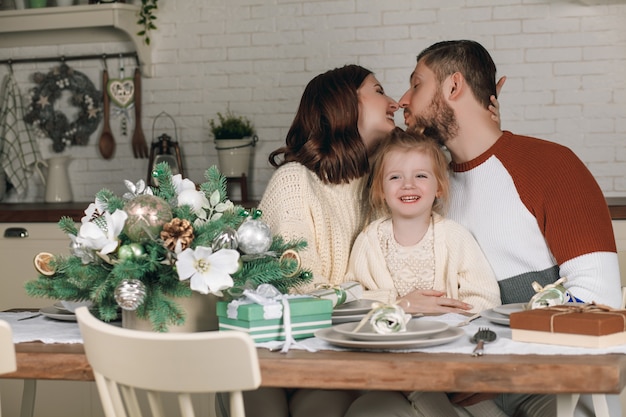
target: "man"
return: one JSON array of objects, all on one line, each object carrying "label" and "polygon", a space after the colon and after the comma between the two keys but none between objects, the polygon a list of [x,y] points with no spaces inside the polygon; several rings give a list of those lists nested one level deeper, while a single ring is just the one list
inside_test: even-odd
[{"label": "man", "polygon": [[[410,88],[399,101],[409,128],[423,130],[425,134],[435,138],[450,151],[451,159],[451,205],[447,216],[468,228],[480,244],[498,279],[503,303],[527,302],[535,294],[532,282],[545,286],[563,277],[567,278],[565,286],[576,299],[619,307],[621,302],[619,266],[610,215],[603,194],[592,175],[581,161],[568,149],[555,143],[502,131],[493,121],[489,110],[490,96],[496,94],[496,66],[485,48],[472,40],[439,42],[422,51],[410,79]],[[554,402],[551,396],[508,396],[498,402],[509,416],[523,408],[531,416],[553,413]],[[461,405],[470,403],[481,396],[470,396],[466,403],[461,395],[451,399]]]}]

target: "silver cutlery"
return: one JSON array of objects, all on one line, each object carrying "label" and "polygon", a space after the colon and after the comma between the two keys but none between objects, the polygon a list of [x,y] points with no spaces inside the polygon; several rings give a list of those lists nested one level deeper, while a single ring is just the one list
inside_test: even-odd
[{"label": "silver cutlery", "polygon": [[462,327],[467,325],[472,321],[480,317],[481,316],[481,312],[479,312],[467,318],[463,321],[458,323],[456,326],[458,327]]},{"label": "silver cutlery", "polygon": [[20,321],[32,319],[42,316],[42,315],[43,314],[40,313],[36,314],[29,316],[17,319],[17,321]]},{"label": "silver cutlery", "polygon": [[476,348],[473,351],[472,356],[482,356],[484,352],[484,344],[495,340],[497,336],[495,332],[494,332],[488,328],[479,328],[478,332],[471,338],[471,342],[477,344]]}]

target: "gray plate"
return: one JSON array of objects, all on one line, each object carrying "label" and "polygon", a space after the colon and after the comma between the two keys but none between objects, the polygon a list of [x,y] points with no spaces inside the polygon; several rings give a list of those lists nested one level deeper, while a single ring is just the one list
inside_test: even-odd
[{"label": "gray plate", "polygon": [[348,303],[342,304],[334,308],[332,314],[334,316],[365,314],[372,309],[372,304],[377,301],[365,299],[360,299]]},{"label": "gray plate", "polygon": [[407,340],[414,340],[445,331],[450,326],[443,322],[429,320],[416,319],[408,321],[406,332],[398,332],[386,334],[376,333],[370,324],[366,323],[358,332],[354,333],[353,330],[357,327],[359,323],[347,323],[338,325],[333,327],[334,331],[354,340],[369,341],[384,341]]},{"label": "gray plate", "polygon": [[76,318],[75,314],[70,312],[66,310],[60,310],[53,306],[48,306],[50,307],[45,307],[40,309],[40,313],[49,318],[57,320],[66,321],[76,321]]},{"label": "gray plate", "polygon": [[351,339],[337,332],[331,327],[318,330],[315,332],[315,336],[333,345],[342,347],[368,349],[402,349],[435,346],[452,342],[465,335],[463,328],[451,327],[444,331],[439,333],[415,340],[383,341],[361,341]]}]

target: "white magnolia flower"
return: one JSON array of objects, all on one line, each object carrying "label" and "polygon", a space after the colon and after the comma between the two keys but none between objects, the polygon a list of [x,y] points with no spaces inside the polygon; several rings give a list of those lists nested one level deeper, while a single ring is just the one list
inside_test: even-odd
[{"label": "white magnolia flower", "polygon": [[121,210],[117,210],[112,214],[105,211],[102,215],[90,221],[84,222],[80,227],[76,242],[86,248],[98,251],[103,255],[109,254],[116,250],[119,243],[118,237],[122,230],[128,216],[127,213]]},{"label": "white magnolia flower", "polygon": [[219,296],[223,295],[221,291],[232,287],[234,283],[230,275],[236,272],[239,267],[239,252],[231,249],[223,249],[213,252],[211,248],[198,246],[195,250],[188,248],[179,254],[176,265],[179,278],[182,281],[190,279],[190,288],[195,291],[204,294],[212,293]]},{"label": "white magnolia flower", "polygon": [[187,178],[183,179],[181,174],[177,174],[172,176],[172,183],[177,194],[180,195],[183,191],[188,190],[196,190],[196,186],[195,183]]},{"label": "white magnolia flower", "polygon": [[96,198],[95,202],[90,204],[84,212],[86,214],[81,219],[81,223],[84,224],[90,222],[94,219],[103,215],[107,208],[105,203],[97,199]]}]

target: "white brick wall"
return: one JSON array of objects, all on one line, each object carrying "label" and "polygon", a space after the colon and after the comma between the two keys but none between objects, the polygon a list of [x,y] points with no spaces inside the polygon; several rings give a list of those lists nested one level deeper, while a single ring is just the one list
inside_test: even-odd
[{"label": "white brick wall", "polygon": [[[626,196],[626,1],[607,0],[591,7],[576,0],[348,0],[161,0],[157,23],[159,29],[153,34],[155,77],[143,80],[144,119],[141,123],[149,140],[165,132],[174,137],[168,119],[159,119],[153,136],[152,127],[155,116],[164,110],[175,118],[187,174],[193,181],[202,182],[204,169],[218,161],[208,130],[208,120],[227,108],[252,118],[261,139],[256,148],[250,188],[252,196],[259,199],[273,170],[267,162],[267,155],[282,143],[306,83],[321,71],[354,62],[372,69],[390,94],[397,99],[405,91],[417,52],[434,42],[446,39],[469,38],[482,42],[492,53],[500,74],[509,77],[501,96],[504,129],[545,138],[569,146],[586,162],[607,196]],[[75,201],[89,201],[102,186],[122,193],[122,179],[146,178],[148,161],[133,159],[130,144],[130,134],[124,138],[119,131],[120,118],[111,121],[117,141],[116,157],[108,162],[98,157],[96,132],[86,148],[75,147],[68,151],[74,158],[70,168]],[[0,49],[0,59],[131,50],[131,44],[109,44]],[[47,73],[51,64],[22,64],[14,68],[24,92],[33,86],[28,77],[36,70]],[[89,75],[99,88],[102,64],[96,61],[74,62],[69,64]],[[29,202],[43,199],[43,191],[35,189],[28,198]],[[112,60],[108,64],[111,76],[117,76],[118,63]],[[50,156],[49,139],[41,139],[43,154]],[[132,75],[132,61],[128,60],[126,76]],[[0,77],[8,70],[0,67]]]}]

